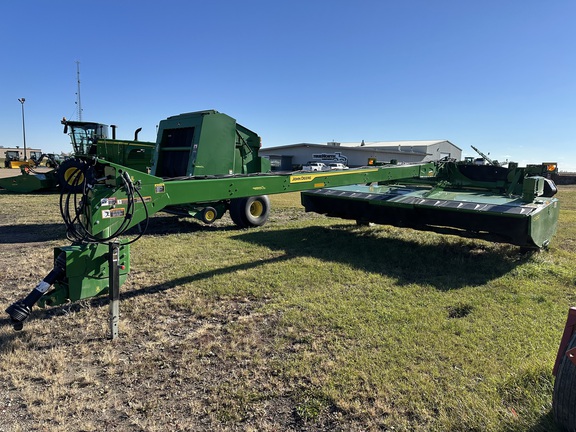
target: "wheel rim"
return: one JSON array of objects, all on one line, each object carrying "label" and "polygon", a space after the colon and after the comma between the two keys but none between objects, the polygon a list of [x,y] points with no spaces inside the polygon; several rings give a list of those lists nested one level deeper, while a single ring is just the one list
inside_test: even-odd
[{"label": "wheel rim", "polygon": [[206,210],[204,214],[204,218],[206,222],[210,222],[214,221],[216,217],[216,213],[212,210]]},{"label": "wheel rim", "polygon": [[259,201],[254,201],[250,206],[250,210],[249,208],[250,214],[254,217],[260,217],[263,213],[264,208],[263,204]]}]

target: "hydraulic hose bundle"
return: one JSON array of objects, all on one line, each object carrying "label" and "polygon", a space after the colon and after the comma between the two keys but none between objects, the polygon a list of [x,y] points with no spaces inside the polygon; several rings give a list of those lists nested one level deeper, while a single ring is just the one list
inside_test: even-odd
[{"label": "hydraulic hose bundle", "polygon": [[89,202],[88,193],[93,186],[88,179],[93,179],[92,167],[80,160],[74,170],[68,169],[69,174],[66,181],[62,186],[60,197],[60,212],[66,227],[67,238],[74,243],[107,243],[123,235],[130,227],[135,208],[136,198],[144,205],[144,210],[146,214],[144,228],[137,237],[128,242],[124,242],[121,244],[129,244],[138,240],[146,231],[148,224],[148,210],[142,196],[131,180],[126,171],[120,176],[126,195],[126,211],[122,222],[114,232],[105,237],[93,235],[90,230],[91,222],[89,211]]}]

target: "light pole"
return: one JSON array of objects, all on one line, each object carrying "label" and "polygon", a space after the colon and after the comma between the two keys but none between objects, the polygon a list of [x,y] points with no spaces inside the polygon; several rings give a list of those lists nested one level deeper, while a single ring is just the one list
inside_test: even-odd
[{"label": "light pole", "polygon": [[26,143],[25,128],[24,106],[25,99],[26,98],[20,98],[17,100],[21,103],[22,111],[22,121],[23,135],[24,155],[24,161],[28,160],[27,159]]}]

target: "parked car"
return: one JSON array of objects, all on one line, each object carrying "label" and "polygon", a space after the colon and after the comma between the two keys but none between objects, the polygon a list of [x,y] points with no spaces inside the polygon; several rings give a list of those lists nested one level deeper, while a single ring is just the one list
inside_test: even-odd
[{"label": "parked car", "polygon": [[342,163],[329,163],[328,165],[331,171],[332,170],[345,170],[350,168]]},{"label": "parked car", "polygon": [[321,162],[309,162],[309,163],[303,166],[302,170],[305,171],[320,171],[329,170],[329,167],[325,164]]}]

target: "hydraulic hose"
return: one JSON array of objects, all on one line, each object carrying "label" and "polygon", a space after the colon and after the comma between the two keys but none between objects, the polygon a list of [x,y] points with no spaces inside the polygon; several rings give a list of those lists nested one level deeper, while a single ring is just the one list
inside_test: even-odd
[{"label": "hydraulic hose", "polygon": [[15,330],[22,330],[24,321],[29,317],[32,308],[48,289],[65,274],[66,260],[66,256],[63,251],[56,259],[54,267],[46,277],[36,285],[36,287],[30,292],[26,298],[17,301],[8,307],[6,311],[10,317],[13,326]]},{"label": "hydraulic hose", "polygon": [[[121,244],[129,244],[138,240],[144,233],[148,225],[148,209],[144,200],[138,189],[133,183],[128,173],[124,172],[120,177],[122,181],[127,198],[126,213],[123,220],[116,230],[110,235],[106,237],[95,236],[91,234],[90,225],[90,216],[87,210],[89,198],[88,197],[89,184],[85,183],[81,194],[72,190],[66,191],[62,190],[60,197],[60,211],[67,229],[67,238],[73,242],[78,243],[106,243],[124,234],[128,229],[135,211],[136,195],[142,204],[145,212],[145,226],[142,232],[134,239]],[[78,185],[78,180],[81,174],[81,170],[77,169],[70,177],[70,183],[74,186]]]}]

